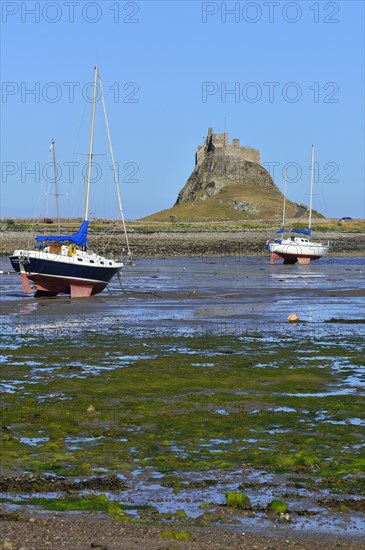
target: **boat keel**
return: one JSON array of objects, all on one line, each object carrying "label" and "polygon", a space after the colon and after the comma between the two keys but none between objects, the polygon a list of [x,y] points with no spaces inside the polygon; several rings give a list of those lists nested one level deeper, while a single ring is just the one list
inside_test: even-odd
[{"label": "boat keel", "polygon": [[71,298],[80,298],[89,297],[93,294],[94,286],[92,285],[88,285],[84,284],[84,285],[71,284],[70,287],[70,292]]},{"label": "boat keel", "polygon": [[277,260],[282,259],[279,255],[274,252],[272,252],[270,258],[270,265],[274,265],[275,264]]},{"label": "boat keel", "polygon": [[311,261],[311,258],[309,257],[298,257],[298,261],[300,265],[309,265]]},{"label": "boat keel", "polygon": [[21,273],[21,279],[23,291],[28,294],[32,294],[33,292],[33,290],[30,285],[29,280],[26,274],[25,273]]},{"label": "boat keel", "polygon": [[[45,275],[37,274],[29,275],[25,273],[21,273],[23,291],[32,295],[35,290],[34,297],[38,298],[45,297],[53,297],[59,294],[67,294],[71,296],[71,298],[87,298],[103,291],[107,285],[107,282],[96,281],[98,282],[81,281],[74,278],[70,279],[58,277],[49,277]],[[31,280],[34,285],[33,290],[30,285]]]}]

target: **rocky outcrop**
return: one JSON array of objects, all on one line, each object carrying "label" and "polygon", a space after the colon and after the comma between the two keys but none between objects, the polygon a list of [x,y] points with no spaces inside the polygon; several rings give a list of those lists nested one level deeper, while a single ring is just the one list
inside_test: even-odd
[{"label": "rocky outcrop", "polygon": [[[242,184],[242,199],[236,199],[232,200],[232,207],[243,212],[252,210],[249,205],[253,201],[245,200],[245,186],[255,186],[257,190],[261,189],[262,193],[275,193],[278,197],[282,197],[281,192],[274,183],[268,171],[260,165],[232,155],[230,149],[222,149],[224,148],[206,152],[205,157],[202,163],[196,166],[194,171],[179,194],[175,205],[181,204],[191,201],[199,201],[206,200],[217,195],[223,188],[228,186],[232,183],[237,183]],[[255,214],[259,208],[259,202],[254,207]]]}]

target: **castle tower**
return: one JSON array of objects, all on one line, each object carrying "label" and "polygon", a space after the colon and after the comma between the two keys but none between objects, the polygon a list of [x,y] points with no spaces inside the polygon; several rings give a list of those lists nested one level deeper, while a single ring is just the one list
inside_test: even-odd
[{"label": "castle tower", "polygon": [[237,137],[232,140],[232,144],[229,144],[229,138],[228,133],[215,134],[212,128],[208,128],[208,134],[204,144],[197,147],[195,166],[195,170],[201,165],[205,158],[207,153],[216,152],[229,156],[233,156],[238,160],[251,162],[256,164],[260,164],[260,154],[259,150],[245,146],[240,146],[240,141]]}]

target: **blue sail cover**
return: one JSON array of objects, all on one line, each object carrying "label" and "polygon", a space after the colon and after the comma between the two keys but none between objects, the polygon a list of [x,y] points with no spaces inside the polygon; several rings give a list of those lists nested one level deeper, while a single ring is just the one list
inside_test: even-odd
[{"label": "blue sail cover", "polygon": [[87,245],[87,233],[89,221],[84,220],[81,225],[77,233],[73,235],[63,236],[36,236],[35,238],[37,242],[43,242],[48,241],[61,243],[68,242],[79,246],[86,247]]},{"label": "blue sail cover", "polygon": [[285,232],[285,230],[284,226],[279,230],[278,229],[277,234],[280,234]]},{"label": "blue sail cover", "polygon": [[302,234],[309,236],[311,235],[311,233],[310,229],[305,230],[297,229],[291,229],[292,234],[293,233]]}]

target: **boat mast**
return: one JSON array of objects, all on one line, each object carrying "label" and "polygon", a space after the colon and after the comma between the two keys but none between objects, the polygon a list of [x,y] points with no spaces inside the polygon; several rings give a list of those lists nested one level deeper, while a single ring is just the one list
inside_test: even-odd
[{"label": "boat mast", "polygon": [[92,107],[91,126],[90,131],[90,140],[88,158],[87,179],[86,186],[85,209],[84,216],[84,220],[86,221],[88,220],[89,198],[90,190],[90,186],[92,167],[93,146],[94,136],[95,108],[96,104],[97,80],[98,68],[96,65],[94,69],[93,94]]},{"label": "boat mast", "polygon": [[283,214],[282,227],[286,226],[285,225],[285,220],[286,202],[286,193],[287,175],[287,169],[285,169],[284,176],[284,195],[283,210]]},{"label": "boat mast", "polygon": [[57,228],[57,232],[60,233],[60,229],[59,210],[59,202],[58,198],[59,196],[58,190],[57,173],[56,161],[55,150],[55,142],[53,138],[51,142],[51,147],[53,159],[54,171],[54,180],[55,192],[56,208]]},{"label": "boat mast", "polygon": [[120,193],[118,177],[117,173],[112,145],[109,127],[107,115],[101,81],[100,75],[98,72],[98,80],[103,108],[105,124],[106,126],[108,141],[110,152],[112,164],[114,179],[115,184],[117,193],[119,209],[120,214],[123,225],[123,227],[126,243],[128,255],[131,259],[132,255],[130,248],[128,236],[125,221]]},{"label": "boat mast", "polygon": [[313,192],[314,172],[314,145],[312,145],[312,149],[311,166],[311,176],[310,191],[310,195],[309,214],[309,222],[308,227],[309,231],[311,229],[312,213],[312,198]]}]

